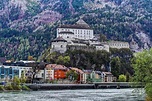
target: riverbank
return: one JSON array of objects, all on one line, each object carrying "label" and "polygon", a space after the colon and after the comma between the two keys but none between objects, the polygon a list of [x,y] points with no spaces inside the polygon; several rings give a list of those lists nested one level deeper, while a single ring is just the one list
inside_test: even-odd
[{"label": "riverbank", "polygon": [[104,82],[104,83],[103,82],[99,83],[85,84],[24,84],[32,90],[56,90],[71,89],[114,89],[129,88],[143,88],[144,86],[139,84],[137,85],[138,84],[135,85],[134,83],[126,82]]}]

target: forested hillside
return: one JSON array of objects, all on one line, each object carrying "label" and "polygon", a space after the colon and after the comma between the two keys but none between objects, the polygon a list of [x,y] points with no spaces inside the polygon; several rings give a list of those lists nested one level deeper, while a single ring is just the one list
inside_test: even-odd
[{"label": "forested hillside", "polygon": [[50,46],[50,41],[55,37],[56,33],[56,28],[61,24],[73,24],[81,17],[93,28],[96,34],[104,34],[108,39],[129,41],[128,42],[136,44],[133,48],[134,51],[139,51],[143,49],[149,49],[152,45],[152,0],[1,0],[0,3],[0,57],[7,57],[8,60],[12,58],[17,59],[26,59],[30,55],[38,59],[42,52]]}]

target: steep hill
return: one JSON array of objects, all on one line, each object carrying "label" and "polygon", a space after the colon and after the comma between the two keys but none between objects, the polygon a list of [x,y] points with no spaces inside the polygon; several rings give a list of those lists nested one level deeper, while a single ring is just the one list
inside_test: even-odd
[{"label": "steep hill", "polygon": [[18,59],[27,59],[28,55],[31,55],[37,58],[41,55],[42,51],[46,49],[50,44],[50,40],[55,37],[55,30],[58,25],[63,24],[72,24],[76,21],[81,17],[94,29],[96,34],[102,34],[106,35],[108,39],[119,40],[124,40],[130,42],[134,51],[139,51],[143,49],[149,49],[152,45],[152,0],[1,0],[0,3],[0,56],[5,56],[9,58],[9,59],[13,58]]}]

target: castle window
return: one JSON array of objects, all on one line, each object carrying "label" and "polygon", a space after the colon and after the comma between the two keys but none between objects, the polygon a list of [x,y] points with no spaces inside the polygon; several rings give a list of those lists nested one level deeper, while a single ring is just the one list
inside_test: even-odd
[{"label": "castle window", "polygon": [[55,45],[53,45],[53,50],[55,47]]},{"label": "castle window", "polygon": [[63,48],[63,45],[61,45],[61,48]]}]

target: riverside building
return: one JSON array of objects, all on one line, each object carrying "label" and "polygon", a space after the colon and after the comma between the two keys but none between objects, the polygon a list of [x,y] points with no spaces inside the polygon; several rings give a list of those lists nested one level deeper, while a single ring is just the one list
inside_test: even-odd
[{"label": "riverside building", "polygon": [[11,80],[16,76],[20,78],[24,75],[24,77],[28,77],[29,73],[28,72],[32,70],[32,67],[17,66],[10,66],[12,65],[8,66],[2,65],[0,67],[0,80],[3,81]]}]

